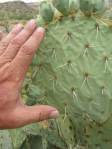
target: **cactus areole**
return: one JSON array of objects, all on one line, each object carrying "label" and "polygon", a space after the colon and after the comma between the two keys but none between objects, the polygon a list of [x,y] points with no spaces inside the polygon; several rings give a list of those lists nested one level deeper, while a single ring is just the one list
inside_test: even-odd
[{"label": "cactus areole", "polygon": [[[60,129],[62,129],[63,134],[65,141],[69,147],[69,149],[75,149],[72,147],[78,145],[85,149],[112,149],[112,29],[111,27],[112,23],[111,19],[107,19],[103,17],[106,11],[105,4],[104,0],[52,0],[47,1],[42,2],[40,6],[40,13],[38,17],[37,22],[46,29],[46,36],[40,48],[34,58],[33,62],[31,66],[31,75],[28,76],[32,83],[30,83],[28,89],[28,93],[29,99],[33,99],[40,103],[52,105],[56,107],[60,110],[62,117],[60,121]],[[66,129],[72,129],[71,135],[66,133]]]}]

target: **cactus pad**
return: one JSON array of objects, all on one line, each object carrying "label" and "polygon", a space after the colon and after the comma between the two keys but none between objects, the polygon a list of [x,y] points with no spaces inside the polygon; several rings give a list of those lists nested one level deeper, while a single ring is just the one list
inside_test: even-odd
[{"label": "cactus pad", "polygon": [[[28,98],[34,99],[37,103],[53,105],[59,109],[62,116],[57,122],[62,135],[60,135],[60,139],[64,139],[65,142],[68,149],[80,149],[78,148],[87,149],[112,149],[112,138],[111,140],[112,132],[112,33],[111,22],[110,18],[106,19],[102,17],[104,16],[105,4],[104,0],[59,0],[54,0],[51,2],[43,2],[40,8],[40,15],[38,21],[46,30],[46,36],[43,43],[35,56],[32,64],[30,70],[32,72],[30,76],[28,76],[32,83],[28,84],[27,91]],[[39,92],[37,94],[36,92],[37,87]],[[32,90],[32,85],[33,87],[33,93]]]}]

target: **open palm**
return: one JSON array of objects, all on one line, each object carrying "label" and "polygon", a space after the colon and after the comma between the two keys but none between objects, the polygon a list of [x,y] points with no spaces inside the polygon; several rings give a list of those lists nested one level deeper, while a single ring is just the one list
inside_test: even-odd
[{"label": "open palm", "polygon": [[0,127],[1,129],[8,128],[15,128],[23,126],[27,124],[33,123],[36,122],[50,118],[56,118],[59,114],[57,110],[55,108],[43,105],[39,106],[38,105],[30,107],[23,104],[20,94],[23,81],[25,77],[26,73],[34,55],[36,50],[39,46],[41,42],[44,37],[44,32],[43,28],[37,27],[37,26],[34,20],[29,21],[24,28],[21,24],[16,25],[12,30],[6,37],[1,40],[0,45]]}]

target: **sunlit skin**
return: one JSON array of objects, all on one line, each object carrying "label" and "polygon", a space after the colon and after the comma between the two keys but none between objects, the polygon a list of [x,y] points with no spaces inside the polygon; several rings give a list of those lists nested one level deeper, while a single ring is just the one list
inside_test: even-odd
[{"label": "sunlit skin", "polygon": [[32,61],[34,55],[40,44],[44,38],[45,34],[45,32],[43,28],[37,26],[35,21],[34,20],[30,20],[25,26],[24,28],[22,24],[20,24],[16,25],[8,35],[4,37],[1,31],[0,34],[0,129],[15,128],[21,127],[25,125],[33,123],[52,118],[56,118],[59,116],[59,112],[53,107],[42,105],[28,106],[24,104],[23,103],[20,95],[23,81],[28,70],[28,68]]}]

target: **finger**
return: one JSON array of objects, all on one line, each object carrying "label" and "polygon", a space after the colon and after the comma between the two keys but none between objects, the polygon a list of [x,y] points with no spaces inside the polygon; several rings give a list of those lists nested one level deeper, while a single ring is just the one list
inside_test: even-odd
[{"label": "finger", "polygon": [[59,111],[58,113],[57,109],[54,108],[49,106],[42,105],[40,106],[34,106],[30,107],[26,106],[21,107],[17,110],[16,111],[16,116],[15,114],[16,119],[20,120],[17,122],[18,126],[16,127],[19,127],[29,124],[33,123],[38,122],[49,119],[54,119],[58,117],[59,115]]},{"label": "finger", "polygon": [[10,58],[8,59],[13,59],[14,58],[21,47],[29,38],[36,29],[37,27],[35,20],[30,20],[26,25],[24,29],[12,40],[4,54],[4,56]]},{"label": "finger", "polygon": [[23,25],[21,24],[19,24],[15,26],[12,30],[0,43],[0,55],[2,55],[6,49],[13,38],[23,29]]},{"label": "finger", "polygon": [[15,58],[13,62],[12,62],[15,67],[16,65],[15,72],[17,69],[17,73],[19,70],[19,74],[23,76],[24,79],[24,76],[29,66],[36,51],[36,50],[39,46],[44,37],[44,29],[40,27],[37,29],[36,30],[26,43],[23,45]]}]

